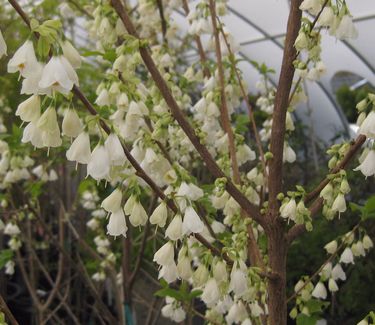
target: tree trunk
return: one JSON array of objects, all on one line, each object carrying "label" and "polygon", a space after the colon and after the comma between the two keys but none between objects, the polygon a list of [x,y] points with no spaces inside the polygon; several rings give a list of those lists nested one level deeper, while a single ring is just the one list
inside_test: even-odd
[{"label": "tree trunk", "polygon": [[271,228],[268,241],[269,265],[274,273],[278,274],[277,279],[270,279],[268,285],[268,302],[269,320],[268,324],[273,325],[286,325],[287,323],[286,285],[286,269],[287,249],[287,245],[284,233],[284,226],[278,221],[276,221],[276,225]]}]

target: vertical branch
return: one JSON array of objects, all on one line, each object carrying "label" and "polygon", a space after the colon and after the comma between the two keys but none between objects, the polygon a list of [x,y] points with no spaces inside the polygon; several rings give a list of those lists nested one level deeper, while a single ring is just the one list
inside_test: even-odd
[{"label": "vertical branch", "polygon": [[239,185],[241,182],[237,159],[236,154],[236,149],[234,135],[232,128],[228,111],[226,96],[225,91],[225,81],[221,49],[220,45],[219,30],[217,24],[216,13],[216,9],[214,0],[209,0],[209,5],[211,16],[215,41],[215,50],[217,62],[217,66],[219,82],[221,104],[220,105],[220,113],[221,123],[225,133],[227,133],[228,139],[228,145],[232,168],[234,182]]},{"label": "vertical branch", "polygon": [[162,34],[163,38],[163,41],[166,45],[167,43],[166,35],[167,31],[167,22],[165,18],[163,4],[163,0],[156,0],[157,5],[159,12],[161,23]]},{"label": "vertical branch", "polygon": [[271,218],[273,219],[277,218],[279,205],[277,198],[278,193],[280,193],[282,189],[283,152],[284,144],[286,115],[289,101],[289,97],[295,69],[293,63],[297,53],[294,44],[300,28],[302,12],[299,8],[302,0],[292,0],[288,21],[284,52],[279,80],[275,100],[273,116],[271,137],[270,146],[270,150],[272,154],[269,165],[269,206]]}]

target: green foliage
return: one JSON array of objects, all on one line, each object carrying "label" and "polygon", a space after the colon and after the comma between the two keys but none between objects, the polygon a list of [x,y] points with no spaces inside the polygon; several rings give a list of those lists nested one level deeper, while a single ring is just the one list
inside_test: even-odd
[{"label": "green foliage", "polygon": [[185,302],[189,302],[193,299],[200,296],[203,292],[201,290],[197,290],[189,291],[189,287],[187,283],[183,281],[180,286],[178,290],[170,288],[167,282],[163,279],[159,281],[163,288],[154,293],[156,294],[154,295],[161,297],[171,297],[179,301]]},{"label": "green foliage", "polygon": [[296,324],[299,325],[315,325],[317,323],[318,319],[316,316],[310,316],[303,314],[299,314],[296,319]]},{"label": "green foliage", "polygon": [[5,249],[0,252],[0,269],[2,269],[5,265],[6,263],[12,259],[13,255],[13,251],[9,249]]},{"label": "green foliage", "polygon": [[351,90],[349,86],[343,84],[336,92],[336,96],[337,100],[341,107],[349,122],[354,123],[356,122],[357,115],[356,104],[366,97],[370,91],[374,91],[370,87],[366,86],[359,88],[360,89]]}]

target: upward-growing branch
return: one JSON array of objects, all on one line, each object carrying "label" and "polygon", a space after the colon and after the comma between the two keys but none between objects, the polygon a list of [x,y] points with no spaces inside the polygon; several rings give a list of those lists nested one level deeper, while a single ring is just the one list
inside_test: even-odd
[{"label": "upward-growing branch", "polygon": [[301,24],[302,11],[298,8],[303,0],[292,0],[288,21],[286,38],[281,69],[275,100],[273,116],[271,137],[270,144],[270,150],[272,154],[269,164],[269,208],[271,218],[275,219],[278,215],[279,204],[276,196],[281,192],[282,188],[283,154],[284,142],[286,126],[285,125],[290,92],[295,70],[293,64],[297,52],[294,46]]},{"label": "upward-growing branch", "polygon": [[[170,109],[171,113],[194,146],[211,173],[216,178],[226,178],[226,190],[248,214],[250,216],[256,221],[263,226],[265,226],[265,222],[260,213],[258,208],[251,203],[249,201],[246,197],[224,173],[217,164],[205,146],[200,141],[200,140],[184,115],[172,94],[166,82],[159,71],[148,50],[145,46],[139,49],[142,58],[156,85]],[[120,0],[110,0],[113,7],[122,21],[129,34],[137,38],[139,38],[134,26],[131,21]]]}]

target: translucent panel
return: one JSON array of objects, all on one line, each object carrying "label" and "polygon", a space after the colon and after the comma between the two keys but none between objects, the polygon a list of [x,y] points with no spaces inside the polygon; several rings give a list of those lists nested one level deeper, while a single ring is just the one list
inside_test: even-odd
[{"label": "translucent panel", "polygon": [[309,98],[307,103],[300,106],[296,111],[298,118],[308,127],[314,132],[316,139],[329,143],[331,142],[339,136],[346,132],[346,127],[343,123],[340,115],[328,98],[322,91],[317,84],[313,83],[306,84],[306,91]]},{"label": "translucent panel", "polygon": [[331,79],[336,72],[341,71],[348,71],[362,76],[368,80],[375,85],[375,77],[371,70],[358,58],[356,54],[352,51],[342,42],[337,41],[332,37],[328,35],[323,35],[322,40],[322,46],[323,50],[322,55],[322,59],[325,63],[327,67],[327,72],[322,79],[322,83],[330,90],[330,83]]},{"label": "translucent panel", "polygon": [[287,1],[283,0],[234,0],[229,2],[229,7],[233,9],[233,12],[243,16],[248,19],[260,28],[264,30],[270,34],[278,34],[285,31],[286,25],[289,9]]},{"label": "translucent panel", "polygon": [[358,51],[362,57],[366,60],[373,70],[375,70],[375,41],[373,41],[374,21],[375,20],[368,20],[360,21],[356,22],[356,26],[359,32],[359,37],[355,40],[348,42],[354,49]]}]

